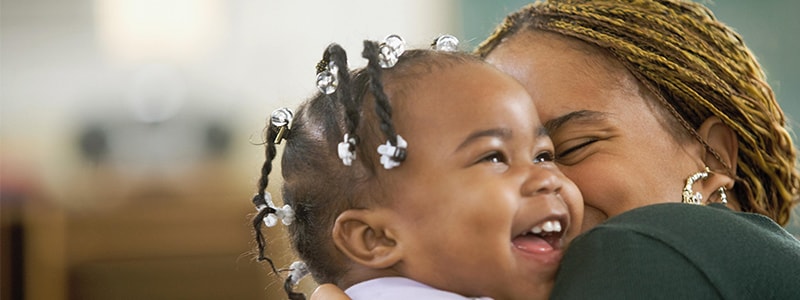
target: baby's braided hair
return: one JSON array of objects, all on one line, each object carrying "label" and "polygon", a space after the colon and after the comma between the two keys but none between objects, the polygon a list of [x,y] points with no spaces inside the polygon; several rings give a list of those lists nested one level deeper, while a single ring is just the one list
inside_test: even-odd
[{"label": "baby's braided hair", "polygon": [[732,168],[697,134],[696,129],[709,117],[716,116],[736,133],[739,141],[739,162],[735,176],[739,183],[734,188],[743,210],[767,215],[783,226],[788,222],[792,207],[797,204],[800,179],[796,165],[796,152],[782,111],[778,104],[761,68],[738,34],[717,20],[709,9],[699,4],[678,0],[551,0],[533,3],[508,16],[492,35],[479,46],[475,52],[484,58],[508,38],[520,32],[537,30],[552,32],[578,39],[609,52],[618,60],[640,81],[653,92],[666,110],[692,135],[696,138],[723,164]]},{"label": "baby's braided hair", "polygon": [[393,125],[391,121],[392,117],[392,108],[389,102],[388,97],[385,92],[382,81],[376,79],[381,78],[382,69],[379,63],[380,59],[380,52],[378,43],[371,41],[364,41],[364,49],[361,56],[369,60],[366,68],[367,72],[372,80],[369,81],[369,89],[372,95],[375,99],[375,112],[379,118],[381,131],[386,135],[392,145],[397,145],[396,133]]},{"label": "baby's braided hair", "polygon": [[[438,51],[410,50],[405,52],[395,66],[388,69],[380,68],[381,45],[372,41],[365,41],[362,56],[368,60],[367,67],[350,71],[347,67],[347,55],[340,46],[333,44],[324,51],[322,60],[317,66],[317,72],[337,70],[336,89],[331,93],[320,92],[301,104],[294,115],[286,140],[281,159],[283,183],[282,190],[283,203],[293,208],[295,219],[288,227],[292,247],[318,283],[338,283],[347,270],[346,259],[333,245],[331,233],[336,217],[346,210],[382,203],[391,197],[375,197],[381,191],[377,177],[384,169],[377,164],[376,147],[388,139],[392,145],[397,145],[396,134],[392,114],[392,102],[400,101],[403,96],[402,90],[410,88],[415,79],[435,68],[442,68],[464,62],[484,63],[478,58],[464,53],[442,53]],[[267,188],[273,161],[278,154],[275,144],[281,127],[270,124],[266,130],[266,159],[261,169],[261,177],[258,181],[258,191],[252,200],[257,207],[266,206]],[[264,217],[277,211],[267,206],[254,217],[253,222],[259,260],[266,260],[275,274],[280,272],[271,259],[265,256],[266,238],[261,231]],[[358,139],[354,150],[358,154],[352,165],[347,166],[337,155],[337,148],[345,133]],[[304,299],[303,295],[293,291],[293,285],[299,280],[289,275],[282,284],[290,299]]]},{"label": "baby's braided hair", "polygon": [[[313,158],[315,152],[319,157],[321,150],[313,151],[314,145],[320,142],[309,136],[309,132],[304,132],[304,126],[307,120],[303,117],[310,111],[317,112],[312,114],[323,118],[322,122],[326,127],[337,135],[341,132],[336,129],[341,123],[336,116],[351,97],[349,92],[350,80],[350,72],[347,67],[347,59],[346,52],[337,44],[330,44],[323,53],[323,58],[317,66],[318,73],[332,62],[336,67],[338,83],[344,87],[339,89],[331,95],[320,93],[311,101],[314,105],[307,103],[299,109],[298,118],[285,138],[298,146],[299,150],[312,150],[305,153]],[[265,216],[276,211],[273,207],[267,207],[265,197],[269,197],[266,189],[269,182],[269,175],[272,169],[272,161],[277,157],[276,141],[280,128],[270,122],[266,130],[265,153],[266,159],[262,166],[256,194],[253,198],[253,203],[258,207],[262,207],[253,219],[252,224],[254,228],[256,242],[258,250],[258,260],[268,262],[273,272],[277,275],[279,271],[276,267],[274,261],[265,255],[266,241],[262,231],[263,220]],[[283,286],[290,300],[305,299],[303,295],[293,291],[292,281],[300,280],[289,275],[285,280]],[[358,118],[343,118],[347,123],[348,129],[353,130],[357,126]],[[298,219],[303,219],[307,211],[300,206],[293,206]],[[291,198],[284,196],[284,202],[292,207]]]}]

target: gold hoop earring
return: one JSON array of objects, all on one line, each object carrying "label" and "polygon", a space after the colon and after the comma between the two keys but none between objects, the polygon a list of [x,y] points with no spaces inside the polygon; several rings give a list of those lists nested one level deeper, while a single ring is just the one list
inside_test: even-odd
[{"label": "gold hoop earring", "polygon": [[698,172],[694,174],[687,178],[682,194],[682,201],[683,203],[699,205],[703,204],[703,195],[699,192],[693,192],[692,186],[698,181],[708,178],[710,171],[709,167],[705,167],[704,171]]}]

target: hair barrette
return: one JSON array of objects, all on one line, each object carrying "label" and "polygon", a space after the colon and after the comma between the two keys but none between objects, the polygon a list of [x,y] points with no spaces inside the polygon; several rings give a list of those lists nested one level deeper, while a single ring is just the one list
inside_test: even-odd
[{"label": "hair barrette", "polygon": [[392,34],[386,37],[383,42],[379,46],[380,54],[380,58],[379,63],[382,68],[390,68],[394,66],[397,62],[399,58],[405,51],[405,42],[400,36]]},{"label": "hair barrette", "polygon": [[388,141],[378,147],[377,151],[381,156],[380,161],[384,168],[388,170],[398,166],[405,160],[406,156],[407,142],[399,135],[397,135],[397,145],[395,146]]},{"label": "hair barrette", "polygon": [[293,209],[287,204],[280,208],[277,208],[273,202],[270,193],[264,193],[264,199],[266,204],[261,204],[256,207],[259,212],[263,210],[268,208],[272,210],[272,212],[268,213],[263,219],[264,224],[268,227],[274,227],[277,223],[279,218],[284,225],[291,225],[295,218],[295,214]]},{"label": "hair barrette", "polygon": [[338,144],[338,153],[339,157],[342,161],[345,166],[351,166],[352,161],[356,159],[356,151],[355,153],[356,139],[349,134],[345,134],[343,141]]},{"label": "hair barrette", "polygon": [[301,261],[295,261],[289,266],[290,272],[290,282],[292,286],[296,285],[299,281],[310,273],[310,271],[305,263]]},{"label": "hair barrette", "polygon": [[431,48],[438,51],[453,52],[458,50],[459,41],[454,35],[445,34],[436,38],[431,45]]},{"label": "hair barrette", "polygon": [[280,108],[273,111],[270,118],[271,124],[277,128],[278,132],[276,137],[274,141],[275,144],[280,144],[282,140],[286,137],[289,131],[289,126],[292,121],[293,117],[293,112],[289,108],[283,107],[285,108]]},{"label": "hair barrette", "polygon": [[333,61],[329,61],[326,68],[322,70],[317,73],[316,80],[317,88],[323,93],[327,95],[331,94],[335,92],[338,86],[338,68]]}]

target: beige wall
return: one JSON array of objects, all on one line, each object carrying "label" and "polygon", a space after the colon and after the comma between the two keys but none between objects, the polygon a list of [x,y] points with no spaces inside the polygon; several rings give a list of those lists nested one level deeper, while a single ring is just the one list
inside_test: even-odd
[{"label": "beige wall", "polygon": [[[262,148],[257,146],[266,116],[279,106],[294,106],[314,91],[314,67],[327,43],[338,42],[349,51],[351,64],[362,67],[361,41],[399,32],[413,46],[423,46],[440,33],[453,32],[457,19],[454,1],[414,1],[140,0],[1,0],[0,5],[0,153],[4,259],[23,260],[22,277],[3,278],[3,298],[14,293],[24,293],[27,299],[111,299],[123,296],[134,299],[272,299],[279,285],[268,280],[264,266],[253,262],[253,247],[248,217],[254,210],[250,202],[263,156]],[[212,125],[223,131],[223,142],[208,138]],[[81,139],[98,155],[88,160],[81,150]],[[292,260],[287,254],[273,253],[286,266]],[[90,129],[101,132],[100,147],[92,137]],[[281,240],[270,249],[286,248]],[[25,289],[15,289],[12,283],[24,283]],[[268,232],[272,236],[282,235],[280,230]],[[4,271],[1,276],[18,276]]]}]

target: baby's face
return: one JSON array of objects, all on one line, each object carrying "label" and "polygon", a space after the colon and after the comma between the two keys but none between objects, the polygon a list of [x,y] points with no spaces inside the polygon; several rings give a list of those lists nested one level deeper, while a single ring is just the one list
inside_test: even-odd
[{"label": "baby's face", "polygon": [[486,296],[498,299],[545,299],[549,294],[558,265],[567,242],[579,233],[583,210],[581,196],[576,186],[559,171],[553,162],[553,145],[540,123],[533,103],[523,87],[511,78],[488,65],[471,62],[443,68],[433,68],[431,73],[422,76],[394,102],[396,131],[408,141],[407,158],[400,167],[386,172],[390,179],[392,222],[396,227],[397,239],[405,254],[403,261],[397,267],[403,275],[441,289],[452,291],[467,296]]}]

